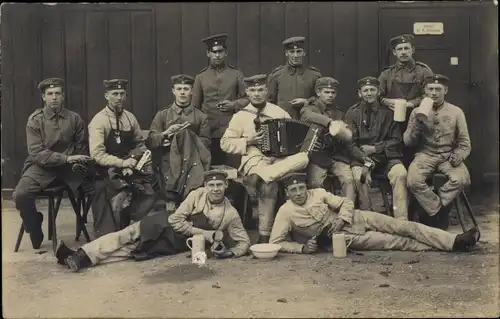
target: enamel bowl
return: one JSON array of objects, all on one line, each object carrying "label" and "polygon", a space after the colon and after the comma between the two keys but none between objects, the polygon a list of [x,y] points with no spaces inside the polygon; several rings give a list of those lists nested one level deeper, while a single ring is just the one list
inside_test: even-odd
[{"label": "enamel bowl", "polygon": [[256,244],[251,246],[250,249],[255,257],[261,259],[271,259],[275,257],[278,253],[281,248],[281,245],[275,244],[264,243],[262,244]]}]

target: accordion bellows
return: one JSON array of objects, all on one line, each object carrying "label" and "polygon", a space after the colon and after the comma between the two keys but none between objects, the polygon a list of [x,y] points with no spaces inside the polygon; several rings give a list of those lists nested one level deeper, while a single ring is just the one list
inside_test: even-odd
[{"label": "accordion bellows", "polygon": [[264,132],[263,142],[259,145],[261,150],[264,155],[272,157],[284,157],[296,154],[300,152],[305,152],[309,153],[313,151],[315,143],[322,137],[324,129],[318,125],[306,123],[301,121],[290,119],[269,119],[262,122],[260,127]]}]

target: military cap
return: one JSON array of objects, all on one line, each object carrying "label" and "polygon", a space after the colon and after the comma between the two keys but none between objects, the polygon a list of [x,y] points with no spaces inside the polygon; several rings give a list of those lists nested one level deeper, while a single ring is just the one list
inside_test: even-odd
[{"label": "military cap", "polygon": [[63,80],[59,78],[47,78],[40,82],[37,87],[43,93],[48,88],[60,87],[64,87],[64,80]]},{"label": "military cap", "polygon": [[106,90],[108,91],[110,90],[123,89],[127,90],[128,86],[128,81],[123,79],[112,79],[110,80],[104,80],[103,83]]},{"label": "military cap", "polygon": [[357,82],[358,89],[360,89],[364,86],[369,85],[379,87],[380,83],[378,79],[377,78],[368,76],[369,77],[364,77]]},{"label": "military cap", "polygon": [[267,76],[266,74],[258,74],[260,75],[255,75],[250,77],[244,78],[244,81],[245,83],[248,87],[253,86],[257,86],[264,85],[266,84]]},{"label": "military cap", "polygon": [[202,43],[203,42],[207,45],[208,49],[212,49],[215,46],[226,46],[227,34],[228,33],[219,33],[221,34],[216,34],[202,39]]},{"label": "military cap", "polygon": [[414,36],[410,34],[403,34],[401,35],[400,35],[391,39],[390,40],[390,44],[393,48],[397,45],[403,43],[410,43],[412,46],[414,43]]},{"label": "military cap", "polygon": [[172,83],[173,85],[178,84],[184,84],[193,85],[194,83],[194,78],[188,75],[182,74],[178,74],[180,75],[175,75],[171,77]]},{"label": "military cap", "polygon": [[302,36],[295,36],[284,40],[282,43],[284,45],[285,49],[291,49],[304,48],[304,43],[306,38]]},{"label": "military cap", "polygon": [[318,90],[323,88],[327,88],[336,89],[340,84],[337,80],[331,77],[321,77],[316,80],[315,86],[315,90]]},{"label": "military cap", "polygon": [[213,180],[226,180],[228,176],[227,172],[221,170],[215,169],[214,170],[210,170],[204,173],[204,181],[207,182]]},{"label": "military cap", "polygon": [[440,84],[445,85],[443,86],[448,86],[448,84],[450,80],[449,78],[443,75],[439,74],[435,74],[431,76],[424,79],[424,85],[431,83]]},{"label": "military cap", "polygon": [[287,187],[294,184],[305,183],[307,183],[307,175],[306,173],[302,173],[294,172],[295,173],[290,173],[286,175],[282,178],[282,181],[285,187]]}]

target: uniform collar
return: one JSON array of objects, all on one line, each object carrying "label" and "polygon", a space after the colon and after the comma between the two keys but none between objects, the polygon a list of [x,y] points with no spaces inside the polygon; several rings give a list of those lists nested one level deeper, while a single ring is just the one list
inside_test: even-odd
[{"label": "uniform collar", "polygon": [[409,71],[412,71],[415,67],[416,64],[414,60],[412,58],[411,60],[404,64],[399,61],[396,63],[397,67],[398,70],[404,68],[405,68]]},{"label": "uniform collar", "polygon": [[377,113],[380,108],[380,104],[377,100],[374,104],[370,105],[369,106],[366,102],[362,102],[362,106],[365,113],[369,111],[370,109],[373,113]]},{"label": "uniform collar", "polygon": [[[105,111],[108,116],[116,116],[115,113],[115,111],[110,108],[108,104],[107,106],[106,104]],[[120,117],[122,116],[120,115],[122,115],[126,112],[125,108],[122,113],[117,115]]]},{"label": "uniform collar", "polygon": [[193,112],[193,108],[192,105],[189,105],[185,107],[181,107],[174,102],[171,107],[174,112],[178,114],[181,114],[182,112],[186,115],[191,114],[189,113]]},{"label": "uniform collar", "polygon": [[67,112],[63,105],[62,107],[61,105],[59,112],[54,112],[53,109],[47,106],[46,105],[43,109],[44,116],[48,118],[48,119],[52,119],[57,116],[63,118],[67,118]]},{"label": "uniform collar", "polygon": [[303,64],[298,66],[293,66],[288,63],[287,64],[287,69],[289,73],[293,75],[296,71],[301,75],[304,73],[305,67]]},{"label": "uniform collar", "polygon": [[209,68],[214,71],[220,72],[226,69],[227,67],[227,63],[223,63],[225,64],[219,67],[214,66],[211,64],[210,64]]},{"label": "uniform collar", "polygon": [[434,106],[433,104],[433,110],[435,111],[439,111],[445,106],[446,102],[444,100],[443,103],[441,105],[437,106]]}]

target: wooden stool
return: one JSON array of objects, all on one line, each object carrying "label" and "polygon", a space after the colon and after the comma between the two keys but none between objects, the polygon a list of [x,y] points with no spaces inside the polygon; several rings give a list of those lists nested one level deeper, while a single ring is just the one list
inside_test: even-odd
[{"label": "wooden stool", "polygon": [[[475,219],[472,208],[464,190],[462,190],[458,195],[458,196],[453,199],[452,203],[457,211],[457,215],[463,231],[467,231],[466,219],[464,214],[463,209],[466,211],[475,227],[479,227]],[[435,173],[432,177],[427,180],[428,185],[433,186],[436,193],[437,194],[438,189],[448,181],[448,177],[444,174],[440,173]]]},{"label": "wooden stool", "polygon": [[[77,202],[71,190],[66,186],[56,186],[47,188],[35,194],[35,198],[48,197],[48,236],[49,240],[52,240],[53,252],[55,256],[57,245],[57,237],[56,220],[60,207],[61,202],[65,192],[67,193],[73,207],[77,220],[77,229],[83,231],[88,242],[90,241],[84,222],[82,225],[83,217],[80,210],[77,207]],[[14,252],[18,252],[25,230],[22,222],[18,235],[15,247]]]}]

